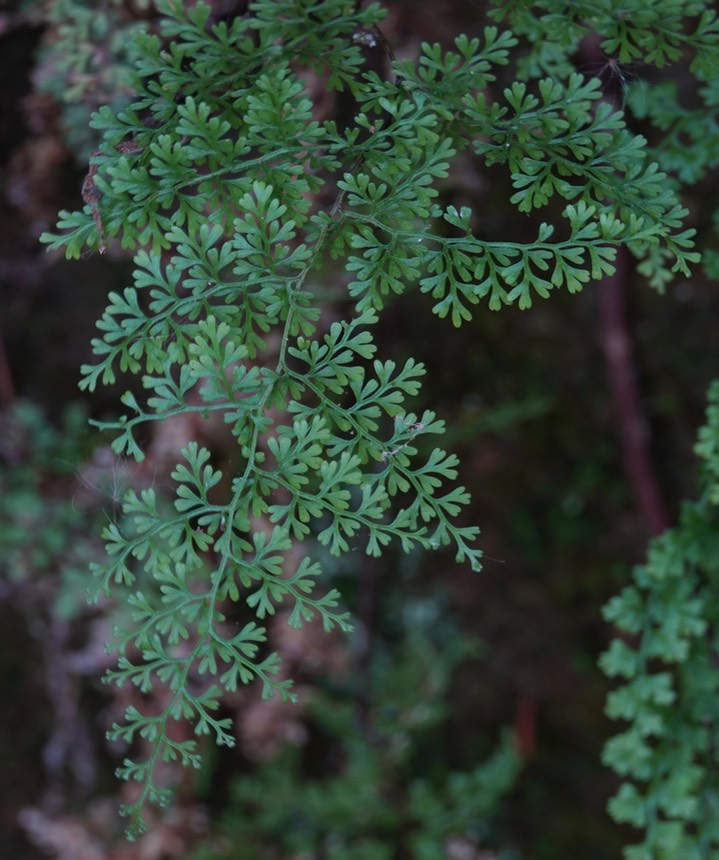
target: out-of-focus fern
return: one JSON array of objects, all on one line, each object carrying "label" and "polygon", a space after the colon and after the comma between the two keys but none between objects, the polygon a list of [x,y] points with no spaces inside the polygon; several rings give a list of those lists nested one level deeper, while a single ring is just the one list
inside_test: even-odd
[{"label": "out-of-focus fern", "polygon": [[107,104],[118,110],[127,105],[134,93],[128,85],[128,73],[132,66],[134,42],[132,35],[148,26],[141,18],[148,17],[149,0],[140,0],[131,6],[118,0],[105,0],[91,4],[76,0],[26,0],[21,5],[27,18],[43,27],[44,31],[35,76],[36,91],[51,95],[58,105],[65,139],[79,160],[87,159],[97,145],[97,134],[89,126],[90,116],[100,105]]},{"label": "out-of-focus fern", "polygon": [[[508,732],[484,760],[472,769],[451,769],[442,737],[447,717],[445,701],[456,664],[474,655],[475,647],[455,630],[436,637],[437,619],[429,616],[433,629],[413,618],[413,627],[389,647],[387,643],[375,646],[366,695],[371,724],[366,734],[358,731],[357,692],[351,676],[312,697],[308,719],[310,730],[324,739],[325,760],[321,753],[313,763],[314,778],[308,779],[303,767],[304,751],[287,743],[279,753],[236,780],[231,788],[229,806],[220,818],[217,847],[204,846],[195,852],[191,860],[222,860],[242,854],[245,860],[271,860],[300,855],[308,860],[351,860],[388,860],[400,853],[416,860],[434,860],[460,848],[469,853],[502,841],[491,822],[499,803],[515,783],[522,763],[513,737]],[[403,599],[407,618],[411,619],[411,601]],[[497,853],[497,859],[517,855]],[[423,753],[436,747],[436,753]]]},{"label": "out-of-focus fern", "polygon": [[77,472],[88,449],[86,412],[76,407],[67,408],[61,428],[51,426],[39,407],[29,402],[19,401],[0,415],[0,547],[0,580],[6,585],[41,585],[39,591],[53,602],[53,615],[67,618],[75,616],[85,605],[87,566],[100,555],[101,544],[93,534],[93,528],[99,530],[105,518],[99,510],[88,529],[88,512],[79,501],[75,502],[72,489],[78,482]]}]

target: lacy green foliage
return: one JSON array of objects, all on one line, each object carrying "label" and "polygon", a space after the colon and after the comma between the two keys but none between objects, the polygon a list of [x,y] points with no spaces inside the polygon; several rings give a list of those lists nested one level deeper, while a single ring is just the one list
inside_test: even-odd
[{"label": "lacy green foliage", "polygon": [[497,21],[508,17],[515,32],[527,38],[531,49],[520,65],[520,72],[534,77],[543,74],[566,75],[572,67],[570,61],[585,36],[596,33],[600,38],[600,46],[607,56],[623,64],[639,61],[659,67],[683,61],[687,50],[691,55],[690,72],[704,79],[710,79],[719,68],[719,16],[704,0],[659,0],[650,4],[637,1],[621,3],[586,0],[540,0],[536,2],[491,0],[492,5],[500,7],[491,13]]},{"label": "lacy green foliage", "polygon": [[[719,19],[716,11],[703,1],[669,0],[653,3],[621,3],[567,2],[563,0],[544,0],[538,3],[502,3],[492,16],[498,20],[508,17],[515,32],[528,40],[530,50],[518,63],[518,77],[529,79],[549,75],[562,78],[572,74],[584,38],[595,33],[607,62],[580,69],[585,75],[603,77],[610,89],[621,90],[623,104],[636,118],[649,122],[656,133],[649,149],[651,156],[665,173],[661,179],[662,189],[669,194],[669,188],[700,182],[719,162],[719,140],[718,125]],[[710,278],[719,279],[719,256],[710,246],[703,254],[704,267]],[[679,78],[686,75],[686,62],[697,80],[693,82],[691,104],[680,90]],[[666,70],[667,79],[649,84],[638,74],[650,66]],[[651,278],[651,264],[639,270]],[[719,211],[715,210],[714,221],[719,225]],[[671,70],[678,65],[681,70],[679,74]],[[641,64],[634,73],[633,63]]]},{"label": "lacy green foliage", "polygon": [[[192,860],[220,860],[241,855],[246,860],[280,860],[289,856],[301,856],[310,860],[388,860],[399,855],[419,860],[433,860],[445,856],[452,838],[460,842],[468,852],[501,841],[490,823],[500,799],[512,788],[521,766],[512,738],[506,734],[486,760],[471,770],[450,770],[441,734],[447,720],[446,697],[456,663],[469,656],[467,639],[454,632],[448,642],[432,642],[438,619],[432,618],[432,628],[415,623],[397,643],[375,647],[366,705],[372,717],[368,737],[358,730],[357,693],[351,684],[334,684],[334,690],[316,694],[311,701],[308,730],[319,734],[327,758],[313,761],[314,778],[307,778],[302,749],[286,745],[279,754],[258,765],[255,774],[245,774],[231,786],[229,806],[219,821],[219,848],[204,847],[192,855]],[[404,598],[405,613],[411,603]]]},{"label": "lacy green foliage", "polygon": [[698,501],[684,505],[679,525],[651,542],[646,564],[635,569],[632,583],[606,605],[605,616],[620,632],[600,661],[608,676],[619,679],[621,685],[608,696],[607,713],[613,718],[627,722],[627,727],[607,743],[603,758],[624,780],[609,809],[614,817],[644,830],[643,842],[625,849],[628,860],[669,860],[673,858],[704,860],[719,856],[719,825],[716,814],[719,797],[716,720],[719,682],[716,666],[716,632],[719,621],[719,603],[715,597],[719,586],[719,381],[712,384],[707,423],[700,432],[696,450],[703,463],[703,491]]},{"label": "lacy green foliage", "polygon": [[[139,33],[134,40],[136,100],[119,114],[103,107],[92,120],[104,139],[93,165],[93,205],[60,215],[59,233],[43,239],[72,258],[104,244],[97,227],[135,251],[134,285],[111,297],[93,344],[95,362],[83,367],[83,389],[114,382],[119,372],[140,377],[143,393],[127,391],[121,399],[128,412],[117,422],[99,425],[114,432],[114,451],[142,459],[141,433],[146,425],[188,412],[220,414],[237,442],[237,458],[225,480],[205,449],[191,442],[172,475],[176,488],[173,509],[165,512],[152,489],[126,496],[123,520],[106,528],[108,562],[95,566],[96,596],[122,586],[133,590],[134,625],[117,632],[118,667],[110,679],[148,690],[163,684],[170,693],[158,714],[132,707],[111,735],[150,750],[143,761],[126,760],[120,774],[141,784],[138,800],[126,809],[135,827],[145,801],[166,803],[170,792],[155,783],[156,764],[167,759],[198,766],[196,741],[174,741],[170,725],[184,719],[221,744],[233,744],[228,720],[215,717],[222,693],[258,679],[265,694],[291,699],[290,681],[277,679],[279,657],[266,651],[263,620],[288,600],[293,624],[320,617],[326,628],[350,626],[335,591],[316,596],[320,565],[306,558],[290,569],[292,543],[313,535],[336,556],[357,549],[379,556],[391,542],[405,549],[450,547],[456,558],[478,569],[477,528],[461,524],[469,494],[456,485],[458,458],[424,441],[445,428],[432,411],[410,412],[426,369],[413,361],[380,360],[371,330],[393,296],[415,288],[428,295],[435,313],[459,326],[485,298],[492,309],[517,302],[523,309],[561,287],[573,291],[612,271],[617,245],[628,245],[649,280],[657,287],[698,259],[675,191],[647,154],[643,138],[628,133],[621,113],[601,104],[600,81],[576,75],[512,85],[493,96],[497,68],[509,63],[517,41],[513,33],[488,26],[480,39],[457,38],[453,50],[424,44],[418,63],[398,62],[386,79],[364,69],[362,49],[386,47],[377,26],[384,13],[377,4],[358,10],[342,0],[261,0],[233,22],[209,26],[209,7],[165,0],[162,34]],[[522,214],[553,204],[553,223],[540,223],[534,241],[490,241],[479,236],[472,211],[440,202],[455,157],[462,149],[515,186],[511,202]],[[350,308],[341,321],[323,324],[317,284],[329,257],[344,265]],[[348,124],[316,119],[306,82],[314,71],[328,89],[354,98],[354,117]],[[256,614],[240,631],[228,621],[228,608],[241,601]],[[636,42],[651,62],[669,56],[655,48],[666,32]],[[619,29],[618,56],[636,55],[631,28]],[[690,44],[710,54],[711,18]]]},{"label": "lacy green foliage", "polygon": [[[661,133],[661,137],[653,148],[653,153],[662,167],[682,183],[693,184],[706,180],[710,171],[719,165],[719,80],[715,74],[705,85],[697,88],[695,102],[691,107],[687,107],[680,98],[679,89],[675,81],[667,81],[641,91],[635,88],[630,99],[633,111],[641,119],[649,120]],[[703,263],[706,274],[715,280],[719,279],[719,254],[714,247],[715,241],[703,251]],[[719,209],[714,208],[713,215],[715,230],[719,222]]]}]

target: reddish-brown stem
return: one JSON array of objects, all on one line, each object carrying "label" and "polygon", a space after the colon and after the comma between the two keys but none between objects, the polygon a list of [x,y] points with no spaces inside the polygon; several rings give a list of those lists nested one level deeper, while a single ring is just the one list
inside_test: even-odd
[{"label": "reddish-brown stem", "polygon": [[641,400],[626,318],[626,294],[629,268],[628,253],[623,246],[617,252],[616,269],[613,275],[605,277],[599,285],[599,299],[601,334],[607,369],[608,382],[614,404],[622,452],[624,470],[636,503],[649,531],[653,536],[667,529],[668,521],[660,488],[653,469],[649,448],[649,431]]},{"label": "reddish-brown stem", "polygon": [[[624,471],[636,504],[650,535],[659,534],[667,528],[668,522],[665,507],[650,455],[649,426],[644,411],[635,367],[632,356],[632,348],[626,313],[626,296],[630,279],[630,263],[627,248],[621,245],[618,249],[614,274],[606,277],[598,284],[601,337],[606,362],[608,382],[613,402],[621,448]],[[594,34],[584,39],[579,54],[584,69],[597,68],[602,60],[605,67],[619,68],[615,59],[606,57],[601,48],[599,35]],[[604,87],[604,100],[619,110],[621,106],[615,79]]]},{"label": "reddish-brown stem", "polygon": [[5,348],[4,339],[0,335],[0,407],[5,408],[9,407],[14,401],[16,396],[12,373]]}]

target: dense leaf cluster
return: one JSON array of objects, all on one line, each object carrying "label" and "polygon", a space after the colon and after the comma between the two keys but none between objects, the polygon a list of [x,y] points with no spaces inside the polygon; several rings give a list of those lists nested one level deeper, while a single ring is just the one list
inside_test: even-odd
[{"label": "dense leaf cluster", "polygon": [[631,859],[683,857],[689,860],[716,856],[719,851],[719,829],[715,813],[719,797],[717,773],[717,706],[719,679],[716,670],[716,631],[719,620],[719,603],[716,598],[719,581],[719,383],[711,387],[707,422],[700,432],[696,450],[703,462],[703,491],[698,501],[684,505],[679,525],[651,542],[646,563],[634,570],[633,583],[607,604],[604,615],[621,632],[601,659],[602,668],[611,677],[619,679],[621,685],[608,696],[608,715],[629,725],[606,744],[604,758],[624,780],[609,809],[616,818],[645,830],[643,842],[626,850],[626,856]]}]

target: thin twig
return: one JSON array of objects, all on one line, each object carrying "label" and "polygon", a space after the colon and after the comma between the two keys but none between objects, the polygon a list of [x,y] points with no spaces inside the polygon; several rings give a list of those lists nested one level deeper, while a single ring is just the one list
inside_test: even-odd
[{"label": "thin twig", "polygon": [[4,343],[4,339],[0,333],[0,407],[7,408],[15,401],[16,393],[12,373]]},{"label": "thin twig", "polygon": [[638,509],[651,535],[656,535],[667,529],[668,521],[661,491],[654,471],[649,448],[649,427],[644,411],[632,354],[632,346],[626,318],[626,293],[629,270],[627,249],[620,247],[617,252],[615,274],[605,277],[599,286],[599,301],[601,336],[606,363],[608,381],[614,405],[625,473]]}]

